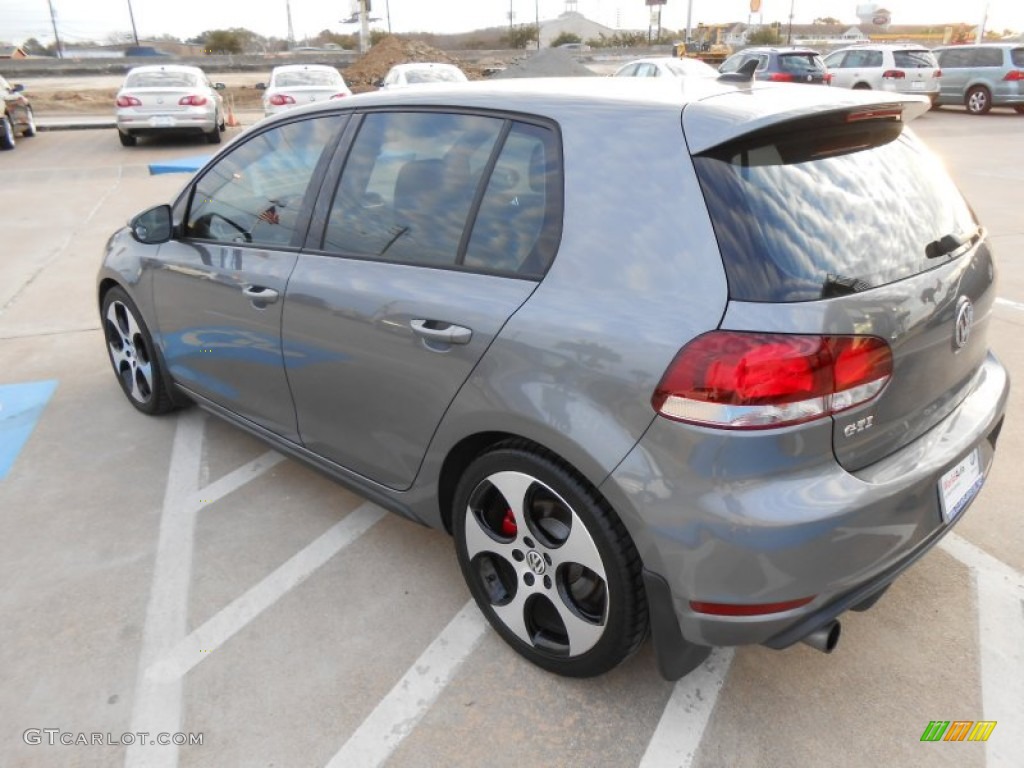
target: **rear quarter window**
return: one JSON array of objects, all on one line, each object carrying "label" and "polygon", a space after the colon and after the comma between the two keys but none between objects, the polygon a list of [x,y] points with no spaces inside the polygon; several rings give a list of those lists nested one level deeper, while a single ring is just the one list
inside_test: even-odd
[{"label": "rear quarter window", "polygon": [[723,257],[732,299],[756,302],[794,302],[815,300],[885,285],[941,265],[948,257],[927,259],[926,247],[949,234],[968,240],[978,229],[973,214],[937,160],[913,136],[901,134],[899,122],[878,120],[857,124],[824,126],[803,121],[787,132],[741,140],[695,157],[695,165]]},{"label": "rear quarter window", "polygon": [[1016,67],[1024,67],[1024,48],[1015,48],[1010,51],[1011,64]]},{"label": "rear quarter window", "polygon": [[1001,49],[991,48],[977,48],[972,55],[972,66],[981,67],[999,67],[1003,65],[1003,55]]}]

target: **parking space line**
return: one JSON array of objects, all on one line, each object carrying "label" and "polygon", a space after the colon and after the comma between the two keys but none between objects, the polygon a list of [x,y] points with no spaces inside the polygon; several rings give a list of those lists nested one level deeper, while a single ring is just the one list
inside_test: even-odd
[{"label": "parking space line", "polygon": [[994,720],[1007,727],[986,742],[987,765],[993,768],[1020,764],[1020,755],[1024,753],[1024,702],[1020,689],[1024,674],[1024,574],[979,548],[957,534],[951,533],[942,540],[940,547],[972,570],[976,584],[983,714],[985,720]]},{"label": "parking space line", "polygon": [[284,595],[305,581],[309,576],[364,533],[388,513],[367,501],[345,517],[258,583],[228,605],[183,639],[160,660],[149,667],[146,674],[150,680],[160,681],[180,678],[205,659],[210,657],[210,651],[218,648]]},{"label": "parking space line", "polygon": [[1024,311],[1024,303],[1014,301],[1002,298],[996,298],[994,302],[998,305],[1003,306],[1014,309]]},{"label": "parking space line", "polygon": [[405,674],[327,764],[327,768],[368,768],[381,765],[415,727],[440,693],[450,681],[461,664],[478,644],[487,626],[474,601],[470,599],[413,664]]},{"label": "parking space line", "polygon": [[640,762],[640,768],[686,768],[692,764],[735,653],[731,648],[716,649],[699,668],[676,683],[649,744]]},{"label": "parking space line", "polygon": [[226,496],[262,474],[284,460],[285,456],[275,451],[269,451],[213,482],[196,491],[188,502],[190,507],[198,507],[211,504]]}]

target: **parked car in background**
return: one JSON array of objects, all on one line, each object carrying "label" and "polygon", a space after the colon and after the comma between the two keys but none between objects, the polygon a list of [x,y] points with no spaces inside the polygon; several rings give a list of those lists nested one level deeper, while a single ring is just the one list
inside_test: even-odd
[{"label": "parked car in background", "polygon": [[167,64],[136,67],[129,71],[116,97],[116,122],[120,141],[123,146],[134,146],[140,136],[172,134],[203,134],[211,145],[221,142],[221,134],[225,129],[223,99],[218,91],[225,87],[222,83],[212,84],[199,67]]},{"label": "parked car in background", "polygon": [[719,66],[719,74],[736,74],[751,60],[757,60],[757,66],[754,72],[754,79],[769,81],[829,85],[830,79],[826,67],[818,52],[812,49],[800,47],[750,47],[730,56]]},{"label": "parked car in background", "polygon": [[882,90],[899,93],[911,93],[929,97],[934,103],[938,96],[943,73],[932,52],[923,46],[911,44],[872,44],[857,45],[837,50],[825,57],[824,61],[832,77],[831,85],[846,88]]},{"label": "parked car in background", "polygon": [[445,63],[407,63],[393,66],[378,85],[383,89],[401,88],[414,85],[445,83],[466,82],[468,79],[462,70],[453,65]]},{"label": "parked car in background", "polygon": [[720,73],[715,68],[698,59],[667,57],[657,57],[636,60],[624,65],[614,73],[613,77],[635,77],[640,78],[663,77],[681,77],[696,76],[715,77]]},{"label": "parked car in background", "polygon": [[94,295],[114,377],[130,405],[147,415],[195,402],[404,517],[453,534],[455,556],[479,608],[510,647],[546,670],[569,676],[600,675],[634,652],[650,632],[662,674],[676,679],[704,661],[711,646],[758,644],[777,649],[802,641],[828,652],[838,643],[840,614],[870,607],[894,579],[938,543],[968,512],[992,466],[1010,389],[1007,373],[988,348],[997,292],[990,238],[940,163],[905,125],[928,108],[923,99],[884,93],[712,79],[567,78],[510,80],[375,92],[264,119],[197,172],[173,202],[144,211],[108,240]]},{"label": "parked car in background", "polygon": [[9,150],[15,148],[17,135],[32,137],[36,135],[36,128],[33,111],[29,100],[24,91],[24,86],[20,84],[11,84],[0,75],[0,99],[2,99],[2,112],[0,112],[0,150]]},{"label": "parked car in background", "polygon": [[978,115],[985,114],[993,107],[1012,107],[1019,113],[1024,113],[1024,44],[1018,43],[988,43],[937,48],[935,52],[943,72],[941,88],[937,101],[938,105],[964,105],[969,113]]},{"label": "parked car in background", "polygon": [[269,81],[265,84],[262,101],[265,115],[269,116],[295,107],[319,101],[347,97],[353,94],[336,68],[324,65],[309,65],[287,65],[274,68]]}]

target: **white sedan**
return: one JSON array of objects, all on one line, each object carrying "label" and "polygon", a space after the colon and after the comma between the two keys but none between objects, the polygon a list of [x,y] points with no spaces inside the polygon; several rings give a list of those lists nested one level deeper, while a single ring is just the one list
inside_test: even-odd
[{"label": "white sedan", "polygon": [[441,83],[465,82],[469,79],[459,68],[453,65],[444,63],[407,63],[393,66],[385,77],[378,85],[384,89],[400,88],[415,85]]},{"label": "white sedan", "polygon": [[137,67],[130,70],[116,98],[116,120],[120,141],[123,146],[134,146],[139,136],[172,133],[202,133],[210,144],[221,143],[221,132],[225,130],[223,100],[218,91],[225,87],[223,83],[212,84],[202,70],[197,67],[167,64]]},{"label": "white sedan", "polygon": [[352,95],[342,76],[334,67],[323,65],[287,65],[274,68],[262,99],[265,115],[269,116],[299,106],[315,102],[346,97]]},{"label": "white sedan", "polygon": [[692,76],[717,77],[719,73],[715,68],[698,59],[666,57],[656,57],[636,60],[628,63],[615,72],[613,76],[618,77],[688,77]]}]

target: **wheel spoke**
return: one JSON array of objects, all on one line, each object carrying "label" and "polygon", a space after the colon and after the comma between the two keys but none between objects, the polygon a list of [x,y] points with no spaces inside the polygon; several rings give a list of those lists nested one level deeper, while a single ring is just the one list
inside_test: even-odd
[{"label": "wheel spoke", "polygon": [[573,512],[569,536],[561,546],[550,550],[551,555],[556,564],[578,563],[592,571],[603,580],[607,580],[602,558],[593,539],[580,518]]},{"label": "wheel spoke", "polygon": [[125,352],[123,344],[119,350],[113,343],[108,342],[108,346],[114,368],[120,373],[122,364],[129,363],[129,359]]},{"label": "wheel spoke", "polygon": [[569,656],[575,656],[587,652],[600,640],[604,630],[604,624],[594,624],[579,617],[564,601],[560,595],[552,601],[564,624],[569,641]]},{"label": "wheel spoke", "polygon": [[466,513],[465,538],[467,557],[471,560],[478,554],[482,552],[491,552],[511,561],[512,543],[505,543],[492,538],[484,528],[471,508],[467,508]]},{"label": "wheel spoke", "polygon": [[[138,371],[145,383],[148,391],[150,393],[154,392],[154,387],[152,365],[149,363],[142,363],[140,359],[138,366]],[[139,399],[146,399],[146,395]],[[138,388],[136,383],[136,389]]]},{"label": "wheel spoke", "polygon": [[524,609],[526,601],[531,592],[520,583],[515,596],[510,602],[502,606],[492,605],[492,609],[503,624],[519,638],[532,646],[533,643],[526,626]]},{"label": "wheel spoke", "polygon": [[517,521],[521,523],[525,519],[523,512],[525,497],[530,487],[534,484],[535,480],[531,477],[521,473],[508,471],[494,474],[487,479],[501,494],[514,514]]}]

